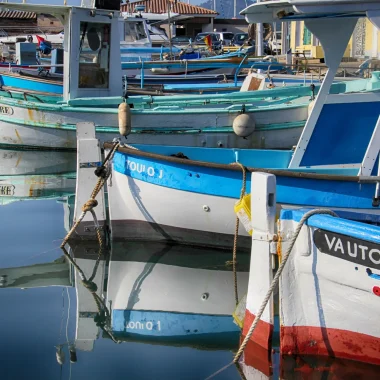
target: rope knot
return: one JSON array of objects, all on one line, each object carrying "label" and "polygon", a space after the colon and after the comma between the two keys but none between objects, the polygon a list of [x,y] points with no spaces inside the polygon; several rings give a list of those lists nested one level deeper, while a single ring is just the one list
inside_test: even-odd
[{"label": "rope knot", "polygon": [[94,199],[89,199],[82,207],[82,211],[85,212],[92,210],[92,209],[98,205],[98,201]]},{"label": "rope knot", "polygon": [[96,293],[97,289],[98,290],[97,286],[94,282],[85,280],[83,281],[82,282],[83,286],[87,288],[91,293]]}]

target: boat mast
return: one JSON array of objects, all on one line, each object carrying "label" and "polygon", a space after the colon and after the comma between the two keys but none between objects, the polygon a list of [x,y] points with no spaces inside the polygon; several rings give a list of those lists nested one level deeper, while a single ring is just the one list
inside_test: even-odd
[{"label": "boat mast", "polygon": [[[261,23],[257,23],[256,32],[256,55],[258,56],[262,56],[263,54],[263,24]],[[258,3],[260,3],[260,0],[255,1]]]},{"label": "boat mast", "polygon": [[172,38],[171,27],[170,12],[171,8],[170,4],[171,0],[167,0],[167,4],[168,18],[168,26],[169,40],[170,58],[171,60],[172,58]]}]

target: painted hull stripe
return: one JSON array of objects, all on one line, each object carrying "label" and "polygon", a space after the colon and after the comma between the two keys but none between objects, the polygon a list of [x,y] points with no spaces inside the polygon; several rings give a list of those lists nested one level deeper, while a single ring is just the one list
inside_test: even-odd
[{"label": "painted hull stripe", "polygon": [[289,355],[312,355],[333,357],[365,362],[380,365],[380,337],[375,337],[356,332],[331,328],[306,326],[281,326],[281,342],[280,347],[281,353]]},{"label": "painted hull stripe", "polygon": [[[238,199],[241,189],[242,174],[236,171],[203,167],[183,164],[167,163],[154,159],[146,159],[117,152],[114,157],[114,170],[129,177],[155,185],[183,191],[186,198],[186,192],[190,192]],[[277,203],[313,207],[324,207],[352,209],[377,209],[372,206],[372,198],[375,192],[375,184],[362,184],[351,182],[318,180],[314,179],[284,177],[278,176],[277,181]],[[266,167],[262,159],[255,167]],[[247,181],[247,189],[251,187],[249,175]]]},{"label": "painted hull stripe", "polygon": [[[334,216],[320,215],[314,215],[307,221],[307,225],[312,227],[319,228],[364,240],[380,244],[380,227],[353,221],[332,217]],[[292,220],[299,222],[304,214],[310,210],[282,210],[280,216],[280,220]]]},{"label": "painted hull stripe", "polygon": [[[272,339],[274,326],[262,320],[260,320],[257,326],[250,339],[253,342],[259,346],[267,350],[270,350],[272,346]],[[255,315],[251,313],[248,309],[246,309],[243,330],[242,335],[246,336],[255,318]]]}]

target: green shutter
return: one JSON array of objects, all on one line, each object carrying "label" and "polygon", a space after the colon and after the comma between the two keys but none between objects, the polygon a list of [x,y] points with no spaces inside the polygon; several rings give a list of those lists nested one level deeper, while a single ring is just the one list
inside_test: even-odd
[{"label": "green shutter", "polygon": [[304,25],[303,41],[303,45],[310,45],[311,43],[311,33]]}]

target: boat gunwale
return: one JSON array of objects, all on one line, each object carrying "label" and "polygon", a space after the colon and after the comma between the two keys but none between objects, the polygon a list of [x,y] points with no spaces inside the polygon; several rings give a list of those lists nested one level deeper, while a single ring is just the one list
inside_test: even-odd
[{"label": "boat gunwale", "polygon": [[[275,176],[295,178],[333,181],[367,183],[376,183],[380,182],[380,176],[359,176],[337,175],[299,172],[295,170],[273,169],[269,169],[249,167],[244,167],[249,172],[261,172],[275,175]],[[181,158],[142,151],[135,148],[131,148],[124,146],[119,146],[116,151],[126,154],[163,161],[185,165],[196,166],[217,169],[219,169],[242,172],[241,166],[236,163],[226,164],[222,164]],[[114,144],[106,141],[103,145],[105,150],[109,150],[113,148]],[[314,170],[311,167],[310,170]]]}]

